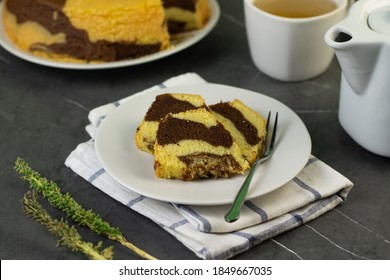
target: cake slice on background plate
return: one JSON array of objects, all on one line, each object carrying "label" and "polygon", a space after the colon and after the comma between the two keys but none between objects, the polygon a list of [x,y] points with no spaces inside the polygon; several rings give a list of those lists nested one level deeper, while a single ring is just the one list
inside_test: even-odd
[{"label": "cake slice on background plate", "polygon": [[161,0],[117,0],[113,1],[91,0],[5,0],[3,4],[3,23],[6,34],[14,44],[23,50],[45,58],[66,62],[107,62],[139,57],[161,51],[170,48],[170,37],[167,29],[164,10]]},{"label": "cake slice on background plate", "polygon": [[92,0],[5,0],[2,7],[3,13],[2,15],[4,30],[10,40],[20,49],[40,57],[61,62],[86,63],[110,62],[137,58],[162,51],[173,47],[167,24],[169,24],[171,32],[178,33],[201,28],[205,25],[210,16],[210,9],[208,0],[119,0],[112,1]]}]

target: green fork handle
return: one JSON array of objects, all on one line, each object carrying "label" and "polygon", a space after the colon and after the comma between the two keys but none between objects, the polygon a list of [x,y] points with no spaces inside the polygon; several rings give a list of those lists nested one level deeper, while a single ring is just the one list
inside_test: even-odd
[{"label": "green fork handle", "polygon": [[254,174],[259,164],[265,160],[261,159],[254,163],[247,176],[243,184],[238,192],[230,210],[229,211],[225,216],[225,220],[230,223],[235,221],[239,218],[240,214],[240,211],[242,206],[245,201],[249,188],[251,182]]}]

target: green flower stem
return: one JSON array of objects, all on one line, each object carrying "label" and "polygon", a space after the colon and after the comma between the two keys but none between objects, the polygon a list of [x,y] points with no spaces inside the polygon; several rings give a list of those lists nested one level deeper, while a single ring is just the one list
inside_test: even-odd
[{"label": "green flower stem", "polygon": [[126,240],[119,228],[110,226],[108,222],[102,220],[100,216],[91,210],[86,210],[72,198],[70,194],[68,193],[63,194],[55,182],[49,180],[43,177],[37,172],[31,169],[27,163],[22,158],[17,158],[15,162],[15,170],[21,175],[23,180],[29,182],[31,188],[41,193],[48,201],[52,206],[57,208],[66,213],[67,217],[72,219],[81,226],[89,227],[93,231],[98,234],[105,234],[111,239],[117,241],[143,258],[155,260],[155,258]]},{"label": "green flower stem", "polygon": [[75,251],[83,252],[89,259],[98,260],[111,260],[113,257],[113,250],[112,246],[106,248],[100,252],[99,250],[102,245],[101,241],[96,247],[91,243],[83,241],[77,230],[74,226],[70,227],[67,222],[62,220],[52,219],[48,213],[39,202],[34,191],[28,191],[24,196],[22,200],[25,212],[33,219],[36,220],[46,227],[50,232],[59,237],[58,246],[65,246]]}]

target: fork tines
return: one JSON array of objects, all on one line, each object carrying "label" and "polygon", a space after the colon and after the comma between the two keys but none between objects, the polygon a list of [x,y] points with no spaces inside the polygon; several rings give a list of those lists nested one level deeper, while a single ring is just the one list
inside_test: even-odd
[{"label": "fork tines", "polygon": [[[277,130],[278,116],[278,112],[276,112],[275,120],[272,129],[272,134],[270,137],[269,134],[271,118],[271,111],[269,111],[266,124],[266,139],[265,143],[266,147],[265,149],[264,156],[265,157],[271,154],[275,144],[276,134]],[[268,138],[272,137],[271,138],[271,139]]]}]

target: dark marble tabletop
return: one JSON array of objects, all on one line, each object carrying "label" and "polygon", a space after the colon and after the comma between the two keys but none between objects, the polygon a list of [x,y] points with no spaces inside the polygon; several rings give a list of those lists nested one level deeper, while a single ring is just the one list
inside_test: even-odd
[{"label": "dark marble tabletop", "polygon": [[[328,70],[319,77],[304,82],[288,83],[278,82],[264,75],[255,68],[250,58],[244,24],[242,1],[232,0],[219,1],[221,8],[221,17],[215,29],[204,39],[190,48],[160,60],[136,66],[105,70],[68,70],[45,67],[21,60],[0,48],[0,191],[0,259],[85,259],[84,255],[56,246],[57,238],[23,212],[21,199],[29,187],[13,169],[16,157],[23,157],[36,171],[53,180],[86,208],[91,208],[112,224],[121,228],[130,241],[160,259],[197,259],[196,255],[156,224],[99,191],[64,165],[65,159],[78,144],[90,139],[84,128],[88,123],[88,112],[95,107],[117,100],[161,82],[173,76],[188,72],[195,72],[210,82],[240,87],[262,93],[282,102],[296,112],[306,125],[311,136],[313,154],[351,180],[355,184],[345,203],[307,224],[268,240],[239,255],[234,259],[390,259],[390,159],[375,155],[361,148],[345,132],[338,122],[338,110],[340,71],[339,63],[334,59]],[[106,245],[114,245],[116,259],[139,259],[135,254],[103,237],[99,237],[87,230],[80,229],[81,234],[89,241],[103,240]],[[51,211],[52,216],[60,215]]]}]

